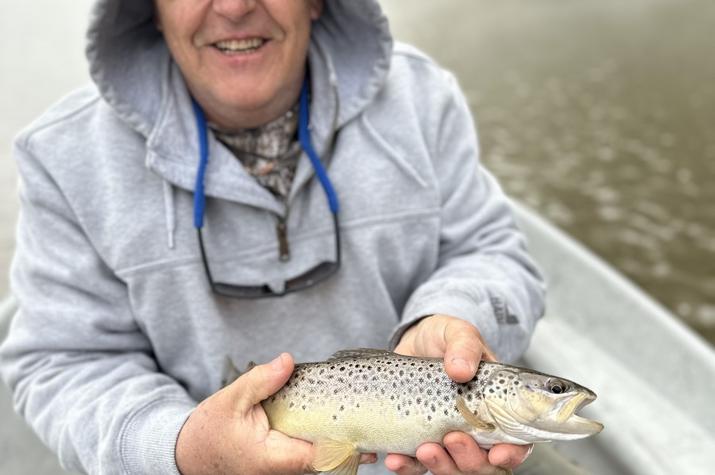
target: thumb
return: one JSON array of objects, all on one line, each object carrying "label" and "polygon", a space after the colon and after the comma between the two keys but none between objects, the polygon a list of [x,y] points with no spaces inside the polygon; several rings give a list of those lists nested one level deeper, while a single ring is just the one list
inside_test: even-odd
[{"label": "thumb", "polygon": [[253,407],[277,392],[288,380],[293,372],[294,364],[292,356],[287,353],[283,353],[269,363],[256,366],[252,369],[240,377],[233,383],[229,386],[229,390],[236,395],[236,401],[237,409],[243,412],[247,412]]}]

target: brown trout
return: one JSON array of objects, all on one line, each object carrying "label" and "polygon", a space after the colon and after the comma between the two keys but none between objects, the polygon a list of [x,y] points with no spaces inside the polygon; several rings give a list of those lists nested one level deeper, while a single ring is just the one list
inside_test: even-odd
[{"label": "brown trout", "polygon": [[455,383],[447,376],[441,359],[409,357],[382,350],[360,349],[339,352],[327,361],[297,364],[291,378],[280,391],[262,403],[272,428],[293,437],[315,443],[316,455],[313,466],[317,471],[353,475],[357,473],[360,453],[383,452],[414,455],[418,446],[426,442],[441,442],[450,431],[462,431],[471,435],[481,447],[488,448],[496,443],[526,444],[543,441],[580,439],[600,432],[603,427],[600,423],[580,417],[574,413],[597,397],[592,391],[573,382],[527,369],[494,362],[481,362],[475,378],[464,384]]}]

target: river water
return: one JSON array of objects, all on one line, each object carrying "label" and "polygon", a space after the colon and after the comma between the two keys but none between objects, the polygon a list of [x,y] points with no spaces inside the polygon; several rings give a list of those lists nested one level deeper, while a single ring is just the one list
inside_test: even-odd
[{"label": "river water", "polygon": [[[711,30],[715,24],[715,2],[710,0],[382,0],[396,36],[423,49],[457,75],[470,101],[481,137],[484,163],[498,176],[508,192],[534,208],[624,272],[703,335],[715,343],[715,132],[715,63]],[[15,173],[9,156],[11,137],[59,96],[88,79],[82,53],[82,39],[90,0],[17,2],[0,0],[0,25],[8,40],[1,43],[0,123],[0,294],[7,291],[6,268],[13,245],[13,227],[16,216]]]},{"label": "river water", "polygon": [[508,193],[528,204],[614,265],[705,337],[715,344],[715,50],[712,35],[715,18],[715,2],[706,0],[472,0],[384,0],[394,35],[417,46],[457,75],[470,103],[479,131],[484,164],[499,177]]}]

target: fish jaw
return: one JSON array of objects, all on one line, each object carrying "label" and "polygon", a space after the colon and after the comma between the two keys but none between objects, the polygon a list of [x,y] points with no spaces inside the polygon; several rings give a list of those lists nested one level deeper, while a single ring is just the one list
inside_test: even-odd
[{"label": "fish jaw", "polygon": [[525,388],[509,393],[507,398],[486,397],[483,403],[487,413],[485,419],[492,420],[497,430],[492,434],[479,434],[482,441],[486,443],[502,441],[514,444],[524,444],[556,440],[578,440],[595,434],[603,430],[603,424],[577,415],[577,411],[596,399],[596,395],[588,389],[581,387],[567,394],[555,395]]},{"label": "fish jaw", "polygon": [[583,389],[583,390],[561,404],[552,420],[556,420],[555,433],[561,436],[561,439],[555,438],[557,440],[572,440],[584,438],[598,433],[602,431],[604,427],[601,423],[578,415],[575,413],[595,400],[596,396],[592,391]]},{"label": "fish jaw", "polygon": [[580,416],[575,413],[595,400],[596,396],[593,392],[585,388],[581,389],[573,394],[566,395],[558,400],[551,410],[545,412],[532,422],[530,433],[537,437],[542,437],[546,440],[577,440],[594,435],[602,431],[604,426],[599,422]]}]

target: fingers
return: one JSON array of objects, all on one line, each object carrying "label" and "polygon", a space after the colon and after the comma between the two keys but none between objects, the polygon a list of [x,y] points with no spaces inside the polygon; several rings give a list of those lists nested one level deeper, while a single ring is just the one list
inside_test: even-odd
[{"label": "fingers", "polygon": [[236,406],[239,411],[246,412],[250,411],[252,407],[269,397],[280,389],[289,379],[294,367],[294,363],[292,357],[287,353],[283,353],[269,363],[257,366],[240,377],[233,383],[227,387],[228,390],[235,393],[236,401]]},{"label": "fingers", "polygon": [[421,475],[427,472],[427,470],[420,462],[413,458],[404,455],[390,454],[385,458],[385,466],[391,471],[399,475]]},{"label": "fingers", "polygon": [[487,468],[491,469],[487,451],[479,447],[475,440],[470,436],[461,432],[451,432],[445,436],[443,442],[449,454],[460,471],[464,473],[479,473],[483,471]]},{"label": "fingers", "polygon": [[524,446],[520,445],[504,444],[497,444],[490,449],[488,455],[489,463],[496,466],[506,467],[511,469],[515,468],[523,463],[531,452],[533,445],[528,445]]},{"label": "fingers", "polygon": [[372,464],[376,462],[377,460],[377,454],[375,453],[362,453],[360,459],[359,463],[362,464]]},{"label": "fingers", "polygon": [[443,335],[445,348],[444,359],[445,365],[445,369],[450,378],[457,382],[465,382],[471,380],[475,374],[482,356],[483,348],[480,334],[476,327],[465,321],[457,319],[451,319],[444,327]]},{"label": "fingers", "polygon": [[426,443],[417,448],[416,457],[433,475],[451,475],[458,474],[459,470],[454,461],[441,445],[434,443]]},{"label": "fingers", "polygon": [[284,434],[274,430],[270,430],[264,442],[263,449],[258,451],[262,457],[262,465],[266,467],[272,467],[275,473],[287,474],[310,473],[314,472],[311,465],[314,458],[314,449],[313,444],[305,441],[289,437]]}]

